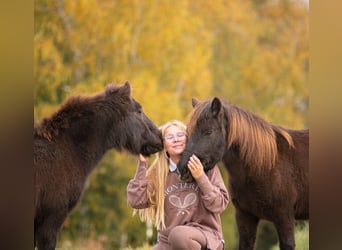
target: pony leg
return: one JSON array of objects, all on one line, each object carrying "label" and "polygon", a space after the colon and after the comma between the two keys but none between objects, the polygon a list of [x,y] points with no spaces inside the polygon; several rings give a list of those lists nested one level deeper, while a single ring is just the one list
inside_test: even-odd
[{"label": "pony leg", "polygon": [[38,250],[54,250],[56,246],[57,234],[57,232],[53,229],[49,228],[49,226],[45,222],[37,226],[37,228],[35,228],[35,246],[36,246]]},{"label": "pony leg", "polygon": [[279,246],[280,250],[294,250],[295,248],[294,228],[295,223],[294,219],[288,219],[288,217],[284,218],[283,217],[281,221],[275,221],[274,223],[277,230],[278,235],[279,239]]},{"label": "pony leg", "polygon": [[34,237],[36,247],[37,245],[38,250],[53,250],[56,248],[57,238],[60,229],[67,215],[67,213],[59,212],[55,211],[55,212],[50,211],[49,213],[45,213],[43,217],[41,218],[39,223],[35,223],[35,227],[34,229],[35,235]]},{"label": "pony leg", "polygon": [[250,250],[255,249],[255,245],[257,228],[259,222],[259,218],[256,217],[249,213],[243,211],[238,208],[236,208],[236,214],[235,214],[239,235],[239,250]]}]

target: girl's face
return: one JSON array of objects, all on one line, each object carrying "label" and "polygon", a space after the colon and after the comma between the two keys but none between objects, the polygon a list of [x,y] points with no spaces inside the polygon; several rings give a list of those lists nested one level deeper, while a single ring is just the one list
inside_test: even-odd
[{"label": "girl's face", "polygon": [[186,142],[186,136],[185,132],[176,126],[172,125],[165,130],[164,140],[165,148],[168,153],[170,156],[181,155],[185,148]]}]

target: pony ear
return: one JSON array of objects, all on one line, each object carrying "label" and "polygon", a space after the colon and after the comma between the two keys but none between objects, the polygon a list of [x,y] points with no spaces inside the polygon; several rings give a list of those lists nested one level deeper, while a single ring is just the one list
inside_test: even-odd
[{"label": "pony ear", "polygon": [[211,105],[211,110],[214,116],[217,116],[219,113],[221,109],[222,105],[222,104],[219,98],[216,97],[212,100]]},{"label": "pony ear", "polygon": [[199,102],[198,99],[194,98],[192,98],[192,105],[193,109]]},{"label": "pony ear", "polygon": [[126,81],[124,85],[121,87],[120,86],[119,93],[120,93],[127,96],[131,96],[131,86],[129,81]]}]

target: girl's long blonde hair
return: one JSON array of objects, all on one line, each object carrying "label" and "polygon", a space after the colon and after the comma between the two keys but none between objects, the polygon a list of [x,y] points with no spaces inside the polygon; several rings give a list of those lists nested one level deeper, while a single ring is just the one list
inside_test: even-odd
[{"label": "girl's long blonde hair", "polygon": [[[164,146],[164,149],[156,154],[156,158],[148,169],[146,174],[148,182],[148,188],[147,193],[150,205],[148,208],[142,209],[135,209],[134,214],[138,213],[141,220],[155,225],[157,229],[165,229],[164,212],[164,203],[165,195],[164,197],[166,179],[169,169],[169,157]],[[175,126],[182,130],[182,131],[186,133],[186,125],[178,120],[172,120],[159,127],[162,133],[162,137],[164,138],[166,130],[171,126]]]}]

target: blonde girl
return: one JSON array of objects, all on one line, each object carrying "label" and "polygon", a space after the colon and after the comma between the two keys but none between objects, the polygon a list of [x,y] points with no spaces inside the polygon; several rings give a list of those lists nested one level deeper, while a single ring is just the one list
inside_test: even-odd
[{"label": "blonde girl", "polygon": [[165,249],[223,249],[223,242],[222,229],[220,215],[228,205],[229,199],[228,194],[218,167],[216,166],[205,174],[200,160],[193,154],[188,163],[188,167],[195,180],[188,183],[180,180],[178,171],[177,164],[185,148],[187,138],[186,133],[186,126],[181,122],[176,120],[172,120],[160,127],[163,136],[164,148],[162,151],[158,152],[155,159],[148,169],[148,158],[140,154],[137,170],[133,179],[129,183],[127,187],[127,195],[129,204],[135,209],[134,212],[139,214],[140,220],[152,223],[158,230],[158,241],[152,250]]}]

